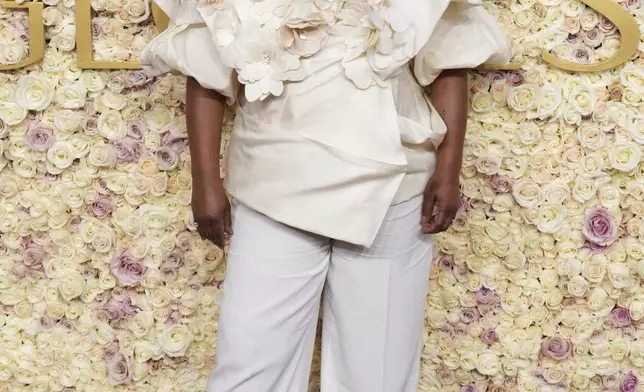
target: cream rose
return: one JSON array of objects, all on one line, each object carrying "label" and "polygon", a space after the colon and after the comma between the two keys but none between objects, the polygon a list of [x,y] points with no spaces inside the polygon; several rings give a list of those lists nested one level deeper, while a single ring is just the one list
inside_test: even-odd
[{"label": "cream rose", "polygon": [[18,105],[27,110],[42,111],[46,109],[50,104],[54,96],[54,90],[51,86],[48,80],[34,73],[30,73],[21,77],[18,84],[15,95],[15,100]]},{"label": "cream rose", "polygon": [[193,335],[189,329],[184,325],[178,323],[163,330],[157,339],[157,342],[165,354],[171,357],[181,357],[185,355],[186,351],[193,340]]}]

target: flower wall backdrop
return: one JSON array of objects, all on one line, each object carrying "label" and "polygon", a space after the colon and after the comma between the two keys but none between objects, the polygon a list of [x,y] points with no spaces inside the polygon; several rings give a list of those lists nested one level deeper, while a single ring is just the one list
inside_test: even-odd
[{"label": "flower wall backdrop", "polygon": [[[610,57],[620,46],[620,36],[611,22],[577,0],[497,0],[484,3],[512,38],[520,71],[472,73],[471,112],[462,180],[464,199],[454,227],[437,238],[437,253],[430,281],[420,390],[436,392],[644,391],[644,267],[644,44],[635,58],[618,68],[603,73],[573,74],[550,68],[539,59],[542,47],[571,61],[591,63]],[[224,253],[195,235],[190,208],[191,177],[182,99],[186,80],[175,75],[152,80],[140,71],[81,71],[75,67],[74,0],[47,0],[43,15],[49,45],[42,63],[0,75],[0,391],[200,391],[215,360],[218,302],[225,273]],[[136,59],[143,46],[156,34],[145,0],[95,0],[93,23],[95,58],[113,61]],[[13,64],[29,55],[26,13],[0,9],[0,64]],[[618,1],[638,20],[644,38],[644,11],[639,0]],[[311,390],[318,390],[319,358],[315,359]]]}]

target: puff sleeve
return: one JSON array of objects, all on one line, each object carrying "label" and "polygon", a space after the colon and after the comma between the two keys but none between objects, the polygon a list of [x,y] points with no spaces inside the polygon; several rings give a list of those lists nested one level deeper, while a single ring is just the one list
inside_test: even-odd
[{"label": "puff sleeve", "polygon": [[187,76],[193,77],[205,88],[215,90],[227,97],[230,104],[235,101],[239,87],[236,71],[222,63],[219,49],[213,39],[213,34],[206,24],[194,2],[185,2],[181,0],[155,0],[156,4],[169,16],[170,20],[168,28],[158,36],[153,39],[143,50],[141,56],[141,65],[144,71],[153,76],[158,76],[173,71],[177,71]]},{"label": "puff sleeve", "polygon": [[473,0],[453,0],[436,24],[430,38],[414,59],[414,73],[419,83],[424,86],[431,84],[441,71],[448,69],[473,68],[485,63],[504,64],[510,61],[512,54],[508,41],[495,20],[481,5],[481,1]]}]

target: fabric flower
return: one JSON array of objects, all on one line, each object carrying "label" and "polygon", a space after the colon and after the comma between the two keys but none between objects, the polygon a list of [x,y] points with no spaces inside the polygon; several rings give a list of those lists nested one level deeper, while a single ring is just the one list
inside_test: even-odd
[{"label": "fabric flower", "polygon": [[346,74],[359,88],[365,89],[375,84],[384,85],[386,78],[395,72],[391,66],[412,58],[414,54],[414,43],[415,33],[411,25],[411,21],[406,18],[404,13],[394,8],[375,5],[373,6],[361,1],[352,1],[347,3],[339,15],[340,24],[335,27],[338,33],[347,37],[346,42],[348,51],[343,60]]},{"label": "fabric flower", "polygon": [[285,81],[300,81],[305,78],[305,73],[300,67],[300,60],[298,56],[289,52],[282,46],[274,29],[266,26],[261,26],[248,22],[242,28],[232,45],[235,51],[235,67],[238,71],[238,80],[245,85],[245,95],[249,102],[266,99],[270,95],[278,96],[282,94]]}]

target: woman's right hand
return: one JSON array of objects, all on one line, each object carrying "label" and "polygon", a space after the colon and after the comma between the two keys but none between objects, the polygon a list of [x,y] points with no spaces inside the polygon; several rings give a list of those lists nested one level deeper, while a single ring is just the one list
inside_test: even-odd
[{"label": "woman's right hand", "polygon": [[226,240],[226,235],[232,235],[231,205],[228,198],[221,181],[193,181],[192,196],[192,207],[194,220],[197,224],[197,228],[202,238],[210,240],[217,246],[223,250]]}]

